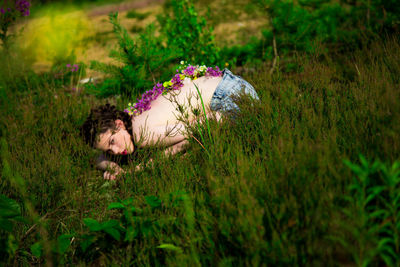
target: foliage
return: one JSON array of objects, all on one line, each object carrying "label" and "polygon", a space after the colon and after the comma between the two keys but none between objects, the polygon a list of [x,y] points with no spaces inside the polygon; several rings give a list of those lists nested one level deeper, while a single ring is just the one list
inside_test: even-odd
[{"label": "foliage", "polygon": [[347,221],[343,222],[343,239],[338,240],[350,251],[355,263],[359,266],[366,266],[379,261],[387,266],[398,266],[400,263],[400,241],[399,237],[400,225],[400,198],[399,194],[400,186],[400,167],[399,162],[395,162],[391,167],[388,167],[380,161],[375,161],[371,164],[360,154],[360,166],[347,160],[343,162],[352,170],[355,175],[353,182],[349,187],[349,192],[346,200],[349,204],[347,208],[343,211]]},{"label": "foliage", "polygon": [[18,245],[14,231],[15,225],[18,223],[25,222],[24,218],[21,215],[21,210],[20,206],[16,201],[9,198],[2,194],[0,194],[0,256],[5,262],[9,257],[13,257],[18,247]]},{"label": "foliage", "polygon": [[110,249],[112,245],[116,246],[127,245],[127,243],[131,243],[135,240],[153,235],[158,227],[160,226],[156,218],[150,220],[145,218],[144,214],[151,215],[153,209],[161,208],[161,202],[156,196],[145,196],[147,207],[143,209],[134,207],[132,198],[125,200],[111,203],[108,207],[108,211],[115,209],[120,211],[121,215],[120,219],[118,220],[111,219],[101,223],[94,219],[90,218],[84,219],[84,222],[90,232],[82,234],[80,246],[83,252],[91,254],[96,253],[98,247],[102,248],[102,251]]},{"label": "foliage", "polygon": [[165,77],[165,68],[169,69],[168,67],[175,54],[172,50],[165,48],[162,44],[162,39],[155,36],[155,30],[154,25],[150,25],[146,28],[145,32],[140,34],[138,38],[134,40],[130,37],[126,29],[120,25],[117,19],[119,14],[115,13],[109,15],[110,22],[113,24],[113,30],[117,37],[119,46],[118,50],[112,50],[110,54],[111,57],[122,63],[122,65],[105,64],[97,61],[93,61],[90,67],[96,70],[101,71],[110,76],[104,80],[104,82],[98,86],[90,85],[89,91],[93,92],[102,97],[114,95],[122,95],[134,96],[148,88],[155,83],[156,79]]},{"label": "foliage", "polygon": [[367,1],[359,0],[353,1],[345,0],[341,0],[342,5],[350,5],[349,16],[350,14],[350,21],[352,21],[353,25],[361,28],[361,31],[369,31],[373,33],[380,34],[395,34],[398,32],[400,25],[400,8],[397,0],[373,0]]},{"label": "foliage", "polygon": [[242,66],[249,62],[252,65],[261,65],[260,63],[268,60],[272,60],[273,57],[272,52],[272,46],[266,44],[265,40],[260,40],[256,38],[252,38],[244,45],[235,45],[228,47],[223,47],[221,50],[221,57],[223,58],[223,62],[227,62],[230,66]]},{"label": "foliage", "polygon": [[[311,54],[318,48],[319,44],[324,44],[324,48],[331,53],[335,53],[345,50],[354,50],[369,40],[387,34],[396,34],[400,25],[400,12],[399,7],[394,0],[384,0],[364,1],[360,0],[352,1],[343,0],[339,2],[330,0],[300,1],[288,0],[284,1],[276,0],[253,0],[252,2],[262,8],[270,21],[269,25],[263,31],[263,37],[259,40],[254,39],[244,45],[223,49],[223,56],[228,60],[235,61],[240,65],[249,62],[271,60],[275,57],[286,58],[289,62],[292,54],[300,51]],[[276,45],[277,52],[274,51],[274,41]]]},{"label": "foliage", "polygon": [[0,40],[2,41],[2,45],[5,50],[9,50],[10,42],[12,35],[9,35],[9,29],[15,22],[19,17],[28,16],[30,13],[30,5],[31,5],[30,1],[25,0],[21,0],[9,1],[3,0],[0,6]]},{"label": "foliage", "polygon": [[178,62],[182,58],[187,59],[198,64],[207,62],[211,64],[218,62],[219,58],[219,52],[213,40],[212,29],[206,27],[206,22],[204,18],[198,16],[192,1],[175,0],[171,2],[171,8],[167,10],[165,15],[159,17],[159,21],[163,35],[156,36],[156,28],[154,24],[149,25],[143,33],[135,40],[130,37],[126,29],[121,26],[117,20],[117,14],[110,14],[110,21],[113,25],[114,32],[118,39],[119,49],[111,51],[110,56],[116,59],[124,65],[118,66],[110,64],[105,64],[95,61],[91,63],[91,68],[108,74],[111,77],[105,79],[103,83],[99,86],[89,85],[89,92],[93,92],[100,96],[107,96],[120,94],[136,96],[152,85],[161,80],[166,80],[171,73],[173,62]]},{"label": "foliage", "polygon": [[118,50],[111,51],[110,56],[123,64],[119,65],[105,64],[94,60],[91,64],[91,68],[105,73],[108,77],[98,86],[91,84],[88,85],[88,91],[103,97],[114,95],[121,95],[136,96],[153,85],[157,82],[167,79],[173,69],[173,65],[182,59],[186,59],[197,64],[214,64],[219,62],[219,50],[214,43],[214,39],[211,28],[207,28],[205,19],[197,15],[197,12],[192,2],[187,0],[172,0],[170,9],[166,9],[165,15],[158,18],[160,27],[161,35],[157,36],[158,29],[154,24],[150,24],[135,40],[130,37],[126,29],[121,26],[117,19],[117,14],[110,14],[110,21],[113,25],[113,30],[118,39]]},{"label": "foliage", "polygon": [[164,15],[158,17],[161,27],[161,31],[166,37],[167,43],[170,48],[178,51],[178,58],[193,62],[193,64],[208,65],[219,63],[219,50],[214,41],[214,37],[212,33],[212,28],[207,26],[205,18],[199,15],[195,8],[192,0],[171,0],[166,7]]},{"label": "foliage", "polygon": [[[110,251],[116,247],[125,247],[130,244],[134,244],[141,240],[149,238],[156,237],[159,231],[167,230],[169,226],[177,223],[177,218],[168,219],[158,216],[160,209],[172,209],[177,210],[183,202],[184,210],[189,199],[186,193],[178,191],[169,194],[168,198],[164,204],[158,197],[151,195],[145,197],[145,207],[141,208],[135,207],[133,198],[110,203],[106,209],[119,212],[120,216],[119,220],[111,219],[101,222],[91,218],[84,218],[83,223],[86,229],[82,234],[64,234],[58,237],[52,252],[61,255],[66,255],[70,248],[72,238],[76,239],[75,245],[78,252],[87,261],[91,261],[99,256],[99,252],[103,253]],[[179,247],[169,243],[163,243],[156,247],[159,249],[174,251],[183,254],[183,250]],[[31,246],[30,249],[35,257],[41,258],[43,247],[40,241]],[[63,260],[59,263],[66,263]]]}]

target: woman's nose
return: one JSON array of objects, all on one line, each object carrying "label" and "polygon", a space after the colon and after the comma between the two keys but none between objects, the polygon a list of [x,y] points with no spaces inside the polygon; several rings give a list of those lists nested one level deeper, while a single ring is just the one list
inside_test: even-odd
[{"label": "woman's nose", "polygon": [[118,147],[114,146],[111,148],[113,154],[115,155],[119,153],[119,151]]}]

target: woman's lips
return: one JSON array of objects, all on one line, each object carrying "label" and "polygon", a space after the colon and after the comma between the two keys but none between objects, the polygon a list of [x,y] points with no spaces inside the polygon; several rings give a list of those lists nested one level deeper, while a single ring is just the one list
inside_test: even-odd
[{"label": "woman's lips", "polygon": [[124,155],[127,155],[127,150],[125,150],[120,154]]}]

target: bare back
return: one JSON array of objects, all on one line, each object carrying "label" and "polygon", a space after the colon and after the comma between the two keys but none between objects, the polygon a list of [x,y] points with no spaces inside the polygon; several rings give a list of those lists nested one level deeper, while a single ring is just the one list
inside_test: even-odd
[{"label": "bare back", "polygon": [[203,76],[193,81],[187,78],[183,81],[183,87],[179,90],[169,92],[167,95],[161,95],[151,103],[151,109],[142,113],[138,116],[132,118],[132,128],[134,139],[141,147],[150,144],[154,144],[160,138],[165,145],[170,145],[183,139],[182,130],[184,130],[182,125],[178,119],[182,114],[179,110],[179,106],[184,107],[189,116],[189,121],[192,121],[194,117],[193,110],[196,109],[203,113],[202,103],[195,86],[196,85],[201,94],[207,114],[210,111],[209,106],[214,92],[219,83],[222,81],[222,77],[207,77]]}]

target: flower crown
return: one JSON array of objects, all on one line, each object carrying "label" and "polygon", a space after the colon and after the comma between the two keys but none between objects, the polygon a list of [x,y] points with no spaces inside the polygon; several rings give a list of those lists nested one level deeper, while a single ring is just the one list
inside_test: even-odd
[{"label": "flower crown", "polygon": [[124,111],[132,116],[137,116],[147,110],[151,109],[150,103],[157,98],[161,94],[165,95],[172,90],[179,90],[183,86],[183,82],[185,78],[190,78],[191,80],[195,80],[200,77],[205,76],[214,77],[218,77],[222,76],[222,72],[217,65],[215,68],[209,67],[204,66],[206,65],[198,66],[200,65],[193,66],[182,61],[181,60],[180,65],[176,71],[177,72],[172,79],[163,83],[157,83],[152,89],[147,91],[143,93],[141,99],[137,99],[137,102],[133,104],[129,103],[127,108]]}]

